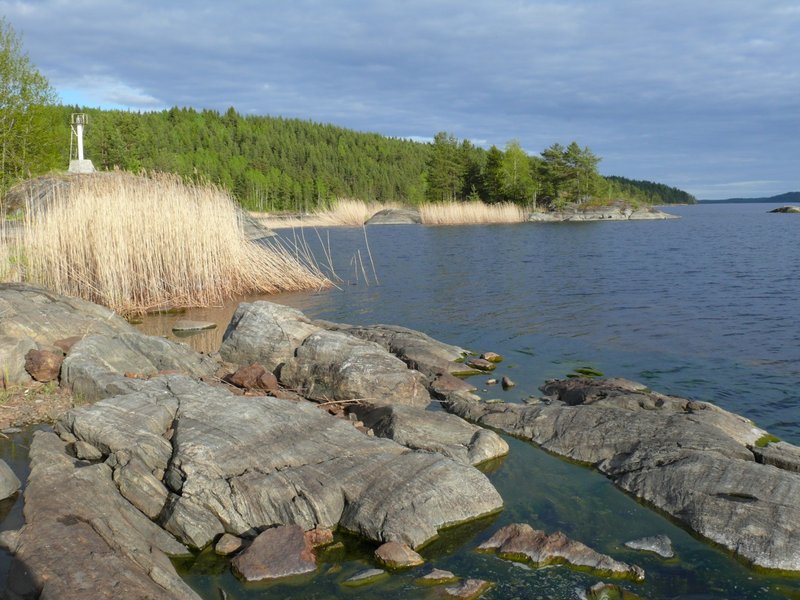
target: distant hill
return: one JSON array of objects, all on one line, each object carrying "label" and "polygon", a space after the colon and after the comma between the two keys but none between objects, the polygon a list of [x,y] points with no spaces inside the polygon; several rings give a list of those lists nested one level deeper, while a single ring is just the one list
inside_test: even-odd
[{"label": "distant hill", "polygon": [[781,204],[796,203],[800,202],[800,192],[795,191],[769,197],[747,198],[733,198],[718,200],[700,200],[699,202],[704,204],[709,203],[766,203]]}]

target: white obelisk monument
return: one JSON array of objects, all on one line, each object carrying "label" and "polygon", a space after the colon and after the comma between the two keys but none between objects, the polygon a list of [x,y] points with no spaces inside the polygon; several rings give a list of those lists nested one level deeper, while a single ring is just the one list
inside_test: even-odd
[{"label": "white obelisk monument", "polygon": [[88,115],[81,113],[73,113],[71,116],[71,131],[69,172],[74,173],[91,173],[95,170],[93,166],[92,161],[84,158],[83,139],[84,128],[88,122]]}]

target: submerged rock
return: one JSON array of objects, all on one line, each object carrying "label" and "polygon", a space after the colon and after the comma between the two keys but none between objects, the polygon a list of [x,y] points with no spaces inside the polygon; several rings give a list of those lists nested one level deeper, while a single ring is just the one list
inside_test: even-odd
[{"label": "submerged rock", "polygon": [[620,577],[628,577],[637,581],[644,580],[645,575],[643,570],[637,566],[618,561],[606,555],[599,553],[580,542],[570,539],[561,531],[550,534],[534,529],[526,524],[511,524],[500,529],[488,540],[477,548],[481,551],[496,551],[499,556],[512,560],[529,562],[536,566],[565,563],[576,567],[587,568],[599,574]]},{"label": "submerged rock", "polygon": [[665,535],[657,535],[629,541],[624,544],[627,547],[632,549],[652,552],[664,558],[670,558],[674,557],[674,552],[672,547],[672,543],[669,537]]},{"label": "submerged rock", "polygon": [[17,492],[21,488],[21,483],[15,474],[4,460],[0,459],[0,500],[4,500]]},{"label": "submerged rock", "polygon": [[618,585],[599,582],[586,590],[586,600],[642,600],[641,597],[625,589]]},{"label": "submerged rock", "polygon": [[776,465],[792,465],[797,448],[788,444],[775,448],[770,465],[756,462],[755,442],[766,433],[745,419],[707,403],[651,393],[645,386],[622,380],[600,380],[583,378],[550,382],[542,389],[552,397],[549,403],[528,405],[489,405],[464,394],[451,396],[449,408],[461,416],[537,443],[546,450],[593,466],[609,477],[618,487],[670,514],[695,531],[760,567],[800,572],[800,546],[796,543],[800,530],[800,473]]},{"label": "submerged rock", "polygon": [[180,319],[173,324],[172,329],[173,332],[180,333],[197,332],[215,329],[218,326],[214,322]]},{"label": "submerged rock", "polygon": [[451,586],[444,588],[445,597],[456,598],[460,600],[474,600],[480,597],[494,585],[490,582],[478,579],[468,579],[457,585]]},{"label": "submerged rock", "polygon": [[389,576],[388,573],[382,569],[373,568],[371,569],[366,569],[358,572],[344,581],[343,585],[350,587],[357,587],[370,585]]},{"label": "submerged rock", "polygon": [[424,563],[424,559],[420,555],[405,544],[394,542],[388,542],[375,549],[375,557],[379,563],[391,569],[401,569],[420,565]]}]

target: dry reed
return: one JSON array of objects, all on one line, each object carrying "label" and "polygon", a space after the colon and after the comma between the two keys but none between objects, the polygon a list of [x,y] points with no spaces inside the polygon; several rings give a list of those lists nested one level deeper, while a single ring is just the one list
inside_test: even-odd
[{"label": "dry reed", "polygon": [[143,176],[115,173],[76,177],[69,186],[55,190],[45,202],[28,203],[21,244],[26,259],[25,280],[38,283],[57,292],[80,297],[108,306],[122,313],[140,312],[164,306],[203,306],[218,305],[231,296],[250,293],[273,293],[323,287],[330,283],[307,254],[301,255],[277,243],[258,244],[244,239],[234,202],[220,188],[186,184],[176,177],[167,175]]},{"label": "dry reed", "polygon": [[512,203],[486,204],[479,201],[474,202],[463,202],[431,203],[420,205],[420,213],[423,224],[436,225],[483,224],[502,223],[518,223],[526,220],[526,213],[522,208]]}]

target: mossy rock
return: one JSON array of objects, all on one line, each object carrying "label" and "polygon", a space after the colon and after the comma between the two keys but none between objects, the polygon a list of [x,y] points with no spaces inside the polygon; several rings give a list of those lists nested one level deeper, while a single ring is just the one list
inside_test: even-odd
[{"label": "mossy rock", "polygon": [[582,367],[574,369],[574,373],[582,376],[589,377],[603,377],[604,373],[598,370],[591,367]]},{"label": "mossy rock", "polygon": [[781,439],[771,434],[765,434],[758,439],[755,443],[755,446],[759,448],[763,448],[767,446],[772,443],[776,443],[781,441]]}]

